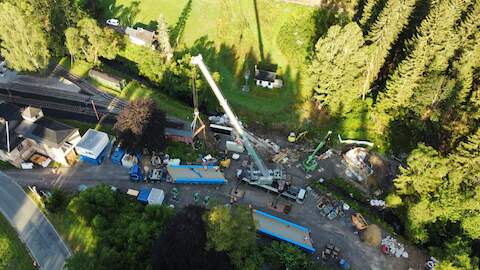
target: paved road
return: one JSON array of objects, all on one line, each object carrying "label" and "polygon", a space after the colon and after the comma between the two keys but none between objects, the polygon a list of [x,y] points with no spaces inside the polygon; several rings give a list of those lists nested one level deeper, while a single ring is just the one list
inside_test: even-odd
[{"label": "paved road", "polygon": [[[390,270],[407,270],[409,266],[419,270],[424,260],[424,256],[413,247],[407,247],[411,259],[398,258],[382,255],[379,249],[366,246],[354,232],[348,212],[344,218],[340,218],[330,221],[320,215],[315,205],[316,199],[312,192],[308,195],[303,205],[294,204],[292,210],[289,215],[273,212],[267,206],[274,200],[275,195],[269,194],[262,190],[242,183],[239,188],[247,193],[240,203],[250,204],[255,208],[270,213],[301,225],[310,228],[314,246],[317,250],[316,257],[320,255],[322,248],[331,241],[342,249],[342,254],[351,264],[355,269]],[[130,188],[139,189],[145,186],[152,186],[165,190],[167,203],[180,207],[194,203],[193,194],[198,191],[202,197],[207,195],[221,202],[228,202],[228,195],[237,181],[231,180],[225,185],[220,186],[190,185],[176,185],[180,189],[179,201],[171,201],[170,190],[174,185],[169,183],[159,183],[153,184],[129,182],[127,170],[119,166],[112,165],[108,159],[100,166],[92,166],[85,164],[79,164],[73,168],[63,168],[54,173],[50,169],[28,170],[13,170],[5,172],[18,181],[22,185],[35,185],[40,188],[51,188],[56,185],[67,190],[76,190],[80,184],[94,185],[102,183],[114,185],[124,191]],[[235,167],[241,162],[234,162],[229,170],[225,174],[228,179],[234,179]],[[292,173],[300,174],[296,168],[291,167]],[[287,203],[282,198],[279,203]]]},{"label": "paved road", "polygon": [[18,233],[20,238],[26,245],[30,252],[37,262],[41,269],[50,270],[58,270],[63,269],[66,260],[71,254],[69,250],[54,228],[43,214],[31,200],[19,185],[4,173],[0,172],[0,211],[9,221]]}]

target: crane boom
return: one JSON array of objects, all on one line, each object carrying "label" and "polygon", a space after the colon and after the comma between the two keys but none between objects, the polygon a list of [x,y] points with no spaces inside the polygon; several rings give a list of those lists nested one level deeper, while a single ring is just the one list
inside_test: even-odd
[{"label": "crane boom", "polygon": [[229,118],[230,122],[240,137],[249,155],[254,161],[256,165],[260,171],[263,177],[259,178],[257,182],[264,184],[272,184],[273,178],[269,171],[266,167],[263,161],[256,152],[249,139],[247,134],[239,122],[238,119],[229,106],[227,101],[224,97],[221,91],[212,77],[207,67],[203,61],[203,58],[201,54],[197,55],[198,56],[193,56],[191,62],[198,67],[207,81],[220,104],[225,112]]}]

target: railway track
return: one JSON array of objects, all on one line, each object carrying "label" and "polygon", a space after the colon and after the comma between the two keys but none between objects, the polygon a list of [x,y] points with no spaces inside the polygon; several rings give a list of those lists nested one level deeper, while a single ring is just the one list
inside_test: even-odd
[{"label": "railway track", "polygon": [[97,97],[100,97],[106,100],[110,105],[108,106],[121,110],[126,107],[128,103],[125,101],[116,97],[116,96],[106,93],[90,84],[89,82],[71,73],[67,70],[57,64],[55,68],[53,69],[52,74],[63,77],[75,84],[88,93]]}]

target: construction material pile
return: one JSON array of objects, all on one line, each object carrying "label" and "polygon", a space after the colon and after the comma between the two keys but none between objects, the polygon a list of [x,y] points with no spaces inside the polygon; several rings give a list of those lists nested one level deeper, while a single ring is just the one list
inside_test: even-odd
[{"label": "construction material pile", "polygon": [[399,258],[399,257],[408,258],[408,254],[403,244],[399,242],[394,238],[390,236],[388,236],[381,240],[381,248],[383,253],[387,255],[393,255]]},{"label": "construction material pile", "polygon": [[380,245],[382,238],[382,232],[380,228],[376,225],[374,224],[370,224],[366,229],[361,232],[361,234],[363,241],[369,245],[374,247],[378,247]]}]

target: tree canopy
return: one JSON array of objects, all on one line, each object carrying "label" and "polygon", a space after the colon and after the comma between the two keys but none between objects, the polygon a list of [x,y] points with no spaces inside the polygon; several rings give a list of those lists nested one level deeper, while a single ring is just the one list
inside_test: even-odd
[{"label": "tree canopy", "polygon": [[154,269],[163,270],[189,269],[208,270],[212,269],[225,270],[232,269],[228,256],[223,252],[218,252],[212,249],[208,250],[206,248],[207,243],[206,226],[203,217],[207,210],[199,206],[190,205],[180,210],[162,233],[160,237],[155,244],[152,252]]},{"label": "tree canopy", "polygon": [[139,150],[145,147],[152,150],[164,149],[165,144],[164,132],[166,121],[166,116],[164,112],[160,111],[154,101],[150,98],[132,100],[123,111],[119,113],[114,129],[122,145],[131,150]]},{"label": "tree canopy", "polygon": [[5,58],[9,67],[19,71],[37,71],[46,67],[49,61],[51,55],[48,48],[48,40],[46,34],[42,30],[42,25],[38,20],[25,14],[20,7],[13,5],[8,2],[4,2],[0,4],[0,29],[1,53]]},{"label": "tree canopy", "polygon": [[115,58],[121,48],[123,40],[117,32],[110,28],[101,28],[94,19],[88,18],[84,18],[79,20],[76,27],[71,27],[65,30],[66,46],[72,58],[72,59],[77,58],[83,59],[90,63],[97,65],[99,64],[99,57],[103,57],[107,59],[111,59]]},{"label": "tree canopy", "polygon": [[233,208],[221,205],[213,208],[206,214],[208,248],[213,249],[219,252],[226,252],[237,269],[255,269],[259,267],[258,263],[253,255],[256,253],[257,249],[255,238],[256,231],[255,226],[251,212],[248,208],[241,206]]}]

